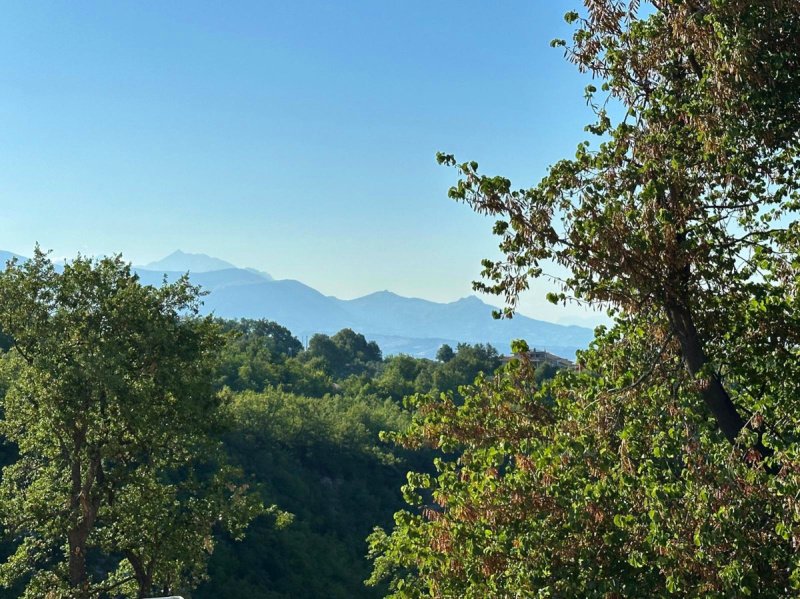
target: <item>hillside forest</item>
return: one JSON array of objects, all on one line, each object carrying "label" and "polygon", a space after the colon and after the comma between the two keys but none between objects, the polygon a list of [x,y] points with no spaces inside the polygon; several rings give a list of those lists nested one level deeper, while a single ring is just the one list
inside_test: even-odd
[{"label": "hillside forest", "polygon": [[[57,269],[38,249],[30,261],[9,264],[0,277],[2,308],[3,477],[0,483],[5,562],[0,568],[5,597],[141,597],[179,592],[185,597],[380,597],[385,587],[365,587],[370,572],[365,539],[375,525],[388,526],[402,503],[400,489],[410,469],[430,469],[431,452],[413,453],[380,441],[380,431],[404,431],[411,419],[402,399],[415,394],[454,393],[483,373],[492,374],[502,363],[496,349],[487,345],[442,346],[435,361],[402,355],[383,357],[378,346],[351,330],[310,337],[306,349],[284,326],[265,320],[225,320],[195,315],[201,292],[186,279],[158,288],[145,286],[119,256],[98,261],[80,257]],[[555,370],[544,363],[536,376],[547,378]]]},{"label": "hillside forest", "polygon": [[6,597],[91,599],[181,594],[185,597],[599,598],[644,597],[796,597],[800,592],[800,116],[800,3],[783,0],[592,0],[564,16],[572,34],[551,43],[590,80],[584,92],[592,118],[574,155],[554,163],[537,184],[524,188],[445,152],[436,159],[455,174],[449,197],[492,220],[500,252],[484,261],[475,289],[503,299],[497,318],[512,319],[531,281],[561,271],[549,301],[594,306],[611,318],[569,369],[538,364],[522,339],[507,360],[486,344],[442,346],[434,359],[384,355],[376,344],[350,329],[310,338],[305,348],[284,326],[268,320],[223,320],[199,313],[203,294],[187,277],[147,286],[121,257],[76,258],[57,268],[39,248],[28,261],[11,261],[0,275],[2,477],[0,481],[0,523],[4,537],[0,581]]}]

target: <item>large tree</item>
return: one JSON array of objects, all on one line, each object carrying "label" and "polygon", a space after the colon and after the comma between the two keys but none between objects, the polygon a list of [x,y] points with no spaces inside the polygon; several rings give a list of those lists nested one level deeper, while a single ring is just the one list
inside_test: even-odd
[{"label": "large tree", "polygon": [[351,375],[358,375],[375,370],[382,359],[381,351],[377,343],[367,341],[364,335],[355,332],[351,329],[345,328],[330,337],[324,334],[316,334],[311,337],[304,357],[311,361],[317,361],[327,373],[336,378],[345,378]]},{"label": "large tree", "polygon": [[[587,87],[587,98],[598,119],[587,127],[598,141],[581,143],[575,158],[559,161],[535,188],[515,190],[507,178],[481,175],[475,162],[457,164],[453,156],[439,155],[440,162],[458,167],[462,178],[449,194],[498,219],[494,227],[506,260],[484,260],[484,280],[477,288],[505,296],[511,316],[520,293],[554,260],[571,272],[554,301],[571,299],[604,305],[629,314],[660,312],[670,337],[676,339],[686,368],[698,381],[698,390],[725,437],[734,443],[749,417],[735,402],[725,381],[726,353],[721,346],[745,303],[797,288],[799,230],[796,214],[800,201],[800,4],[783,0],[758,1],[658,0],[640,5],[638,0],[587,0],[585,12],[568,12],[566,19],[577,26],[571,43],[554,41],[581,70],[593,74],[595,82]],[[770,342],[785,361],[800,340],[800,331],[785,311],[773,310],[754,316],[747,333],[754,343]]]},{"label": "large tree", "polygon": [[642,596],[795,597],[800,587],[800,403],[800,227],[796,217],[800,200],[800,4],[783,0],[657,0],[640,6],[636,0],[586,0],[586,11],[566,15],[577,28],[571,44],[557,40],[572,61],[596,78],[586,95],[599,118],[587,128],[597,139],[580,145],[575,158],[558,162],[535,188],[515,190],[506,178],[480,175],[476,164],[440,154],[439,161],[459,168],[461,179],[449,195],[497,218],[494,230],[506,259],[484,261],[483,290],[506,296],[505,316],[512,316],[520,293],[554,261],[570,272],[554,301],[579,301],[608,306],[616,318],[611,329],[600,328],[591,349],[580,354],[581,371],[562,373],[540,391],[531,364],[513,360],[500,374],[467,390],[462,405],[451,397],[417,397],[414,421],[408,433],[392,436],[403,445],[433,447],[445,454],[435,462],[437,474],[411,473],[403,494],[415,510],[396,513],[393,532],[376,531],[370,542],[376,565],[373,580],[391,579],[393,597],[638,597]]},{"label": "large tree", "polygon": [[[435,475],[428,470],[409,473],[403,496],[412,508],[396,513],[392,532],[376,530],[369,540],[375,567],[371,583],[388,579],[393,598],[578,597],[613,599],[624,597],[796,597],[800,586],[800,566],[796,550],[800,537],[800,443],[774,444],[784,469],[777,477],[742,460],[702,411],[703,403],[678,355],[656,360],[666,337],[660,322],[647,327],[636,317],[601,333],[582,358],[587,369],[563,372],[539,389],[534,365],[522,354],[490,378],[463,389],[463,398],[417,395],[411,428],[389,436],[408,448],[436,448]],[[794,364],[775,394],[786,405],[783,416],[789,425],[799,426],[800,365]]]},{"label": "large tree", "polygon": [[2,434],[19,448],[19,460],[3,470],[0,488],[2,526],[19,543],[16,551],[0,569],[4,584],[27,578],[25,597],[95,597],[111,591],[145,597],[155,590],[178,591],[202,575],[206,557],[212,548],[212,527],[221,522],[238,531],[262,508],[224,463],[214,434],[220,398],[212,391],[214,356],[223,339],[215,322],[197,316],[198,290],[185,279],[157,288],[142,285],[120,257],[95,260],[79,257],[58,270],[38,248],[33,258],[23,263],[10,263],[0,277],[0,326],[14,341],[3,361],[10,385],[3,401]]}]

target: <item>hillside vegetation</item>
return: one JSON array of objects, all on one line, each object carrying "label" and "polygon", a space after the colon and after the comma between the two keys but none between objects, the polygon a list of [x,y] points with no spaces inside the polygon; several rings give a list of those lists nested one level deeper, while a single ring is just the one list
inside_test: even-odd
[{"label": "hillside vegetation", "polygon": [[405,448],[437,448],[447,455],[435,462],[436,472],[411,474],[404,495],[411,508],[397,514],[392,529],[372,534],[373,582],[389,581],[392,597],[795,597],[800,591],[800,443],[800,222],[800,3],[777,0],[754,2],[686,0],[640,1],[598,0],[565,15],[574,35],[552,41],[580,71],[593,75],[584,95],[595,116],[575,154],[555,163],[535,187],[516,190],[506,177],[483,174],[477,163],[441,153],[438,161],[458,172],[449,196],[493,218],[501,257],[486,260],[478,289],[505,297],[505,316],[512,316],[521,293],[556,262],[569,273],[550,300],[604,305],[614,317],[613,326],[598,330],[591,348],[579,354],[580,369],[562,373],[540,389],[524,360],[466,392],[463,403],[435,397],[418,399],[410,430],[390,436]]},{"label": "hillside vegetation", "polygon": [[362,583],[370,575],[365,539],[375,525],[387,526],[401,503],[400,488],[409,469],[427,469],[431,453],[412,453],[380,442],[379,431],[403,431],[411,420],[402,398],[411,394],[455,393],[482,372],[490,374],[501,364],[499,354],[488,345],[443,346],[439,361],[402,356],[383,357],[379,346],[350,330],[310,338],[307,349],[284,327],[266,320],[227,321],[196,315],[198,291],[185,278],[161,287],[144,286],[120,258],[77,259],[58,269],[39,251],[30,261],[9,265],[0,276],[0,321],[3,331],[2,377],[4,446],[0,514],[6,535],[0,577],[10,597],[112,597],[180,593],[188,597],[330,597],[381,596],[381,588],[369,589]]},{"label": "hillside vegetation", "polygon": [[[180,593],[187,597],[598,598],[646,597],[787,598],[800,595],[800,99],[800,3],[783,0],[748,2],[729,0],[591,0],[582,12],[566,13],[572,39],[552,41],[581,71],[593,75],[584,95],[595,116],[575,154],[554,164],[536,186],[524,189],[443,152],[437,160],[457,173],[450,197],[493,219],[500,255],[486,260],[476,290],[503,297],[505,319],[513,317],[523,291],[555,264],[565,275],[549,299],[603,307],[610,317],[572,367],[555,370],[519,339],[507,361],[486,344],[441,345],[433,359],[383,355],[378,345],[350,328],[310,337],[306,347],[282,325],[266,320],[222,320],[201,313],[201,291],[186,275],[147,285],[120,257],[78,258],[58,268],[38,249],[29,261],[12,261],[0,275],[0,370],[2,457],[0,520],[4,537],[0,582],[8,597],[90,599]],[[300,288],[323,309],[346,318],[346,310]],[[276,283],[245,270],[259,281],[248,289]]]}]

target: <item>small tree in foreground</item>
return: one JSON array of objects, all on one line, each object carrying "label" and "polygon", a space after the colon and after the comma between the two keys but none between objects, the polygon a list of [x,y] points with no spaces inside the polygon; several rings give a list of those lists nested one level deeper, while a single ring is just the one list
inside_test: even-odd
[{"label": "small tree in foreground", "polygon": [[210,319],[197,317],[198,290],[185,279],[157,288],[142,285],[121,258],[105,258],[98,261],[80,257],[64,266],[60,273],[40,250],[26,263],[10,263],[0,277],[0,327],[13,338],[13,346],[2,362],[10,386],[3,400],[2,434],[19,447],[19,461],[4,469],[0,486],[0,518],[6,531],[18,542],[17,550],[0,568],[0,581],[7,586],[21,579],[28,580],[24,597],[58,597],[83,598],[120,595],[144,597],[155,591],[174,592],[187,588],[203,576],[215,525],[222,524],[238,534],[263,507],[225,462],[214,436],[220,399],[212,391],[214,357],[223,337]]}]

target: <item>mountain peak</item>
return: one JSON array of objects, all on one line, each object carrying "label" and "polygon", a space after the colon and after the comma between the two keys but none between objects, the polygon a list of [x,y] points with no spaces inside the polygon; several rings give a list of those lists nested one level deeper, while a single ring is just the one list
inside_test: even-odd
[{"label": "mountain peak", "polygon": [[459,299],[452,303],[461,304],[484,305],[485,303],[481,299],[474,295],[470,295]]},{"label": "mountain peak", "polygon": [[397,298],[401,297],[397,294],[388,290],[383,290],[377,291],[363,297],[382,298]]},{"label": "mountain peak", "polygon": [[170,272],[184,272],[188,271],[198,273],[238,268],[234,265],[226,261],[201,253],[187,253],[179,249],[160,260],[146,264],[143,269]]}]

